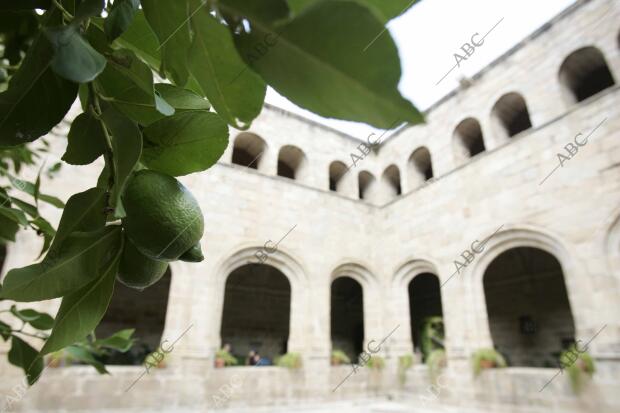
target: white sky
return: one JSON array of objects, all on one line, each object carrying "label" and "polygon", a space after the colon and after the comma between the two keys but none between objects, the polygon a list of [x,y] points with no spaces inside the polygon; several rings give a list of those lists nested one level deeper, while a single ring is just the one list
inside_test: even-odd
[{"label": "white sky", "polygon": [[[420,110],[424,110],[457,87],[461,76],[471,77],[574,2],[574,0],[422,0],[403,15],[391,21],[388,27],[399,48],[403,75],[399,87],[402,94],[416,105]],[[266,102],[314,120],[353,136],[363,139],[377,129],[368,125],[323,118],[298,107],[270,88],[268,92]],[[483,36],[503,18],[501,22],[485,39],[484,43],[465,61],[436,86],[438,81],[455,65],[454,53],[464,54],[458,49],[477,32]]]}]

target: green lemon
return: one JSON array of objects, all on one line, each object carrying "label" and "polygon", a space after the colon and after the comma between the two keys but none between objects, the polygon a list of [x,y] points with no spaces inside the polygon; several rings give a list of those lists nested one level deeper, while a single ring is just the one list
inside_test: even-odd
[{"label": "green lemon", "polygon": [[142,170],[135,173],[129,181],[122,197],[123,205],[127,216],[122,220],[127,236],[143,254],[151,258],[166,261],[174,261],[194,246],[202,237],[204,230],[204,219],[198,203],[189,190],[173,177],[162,173],[148,170]]},{"label": "green lemon", "polygon": [[204,260],[204,256],[201,249],[200,243],[197,243],[191,248],[179,257],[179,260],[183,261],[192,262],[200,262]]},{"label": "green lemon", "polygon": [[118,280],[125,285],[132,288],[143,289],[156,283],[165,273],[168,267],[168,263],[163,261],[151,259],[140,252],[132,242],[126,238],[117,276]]}]

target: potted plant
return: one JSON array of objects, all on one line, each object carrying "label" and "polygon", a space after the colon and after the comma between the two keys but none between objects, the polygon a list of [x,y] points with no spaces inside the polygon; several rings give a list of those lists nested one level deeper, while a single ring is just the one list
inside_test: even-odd
[{"label": "potted plant", "polygon": [[444,348],[443,341],[444,343],[444,331],[443,318],[440,316],[433,316],[424,319],[420,334],[421,348],[423,359],[425,362],[429,355],[435,350]]},{"label": "potted plant", "polygon": [[407,354],[399,357],[398,360],[398,372],[399,380],[403,385],[406,380],[406,372],[413,366],[414,360],[414,354]]},{"label": "potted plant", "polygon": [[236,358],[230,354],[230,352],[224,349],[221,349],[216,352],[215,363],[215,368],[223,368],[227,366],[233,366],[239,364]]},{"label": "potted plant", "polygon": [[441,349],[436,349],[429,354],[426,360],[427,365],[429,370],[429,375],[432,382],[435,383],[438,377],[441,370],[446,366],[447,362],[445,350]]},{"label": "potted plant", "polygon": [[281,367],[292,369],[300,369],[302,366],[302,359],[300,353],[288,353],[284,355],[276,358],[275,362],[276,366]]},{"label": "potted plant", "polygon": [[503,368],[507,366],[507,364],[503,356],[494,349],[485,348],[477,350],[472,356],[472,361],[474,373],[474,376],[478,376],[483,369],[499,368]]},{"label": "potted plant", "polygon": [[385,361],[383,357],[379,356],[371,356],[367,363],[366,362],[366,366],[374,370],[382,370],[385,366]]},{"label": "potted plant", "polygon": [[351,362],[350,358],[344,352],[344,351],[337,349],[336,349],[332,351],[331,356],[331,364],[332,366],[336,366],[346,364],[350,364]]},{"label": "potted plant", "polygon": [[592,377],[595,371],[594,359],[585,351],[578,351],[574,345],[568,350],[564,351],[560,356],[560,368],[567,370],[572,389],[576,393],[580,393],[584,385],[586,380]]}]

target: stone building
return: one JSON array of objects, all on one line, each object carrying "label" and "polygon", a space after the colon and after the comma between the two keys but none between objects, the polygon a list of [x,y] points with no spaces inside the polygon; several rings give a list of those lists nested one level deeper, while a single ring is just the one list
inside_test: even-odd
[{"label": "stone building", "polygon": [[[249,131],[232,133],[230,145],[218,164],[206,172],[181,178],[200,201],[206,220],[202,264],[175,262],[165,280],[141,293],[119,287],[100,330],[102,334],[130,325],[151,351],[163,340],[176,341],[164,368],[149,372],[129,392],[124,391],[145,369],[117,358],[109,376],[100,376],[90,367],[47,368],[41,381],[11,408],[15,411],[137,408],[172,411],[178,406],[207,410],[232,406],[295,405],[308,402],[392,397],[407,406],[456,406],[502,411],[620,412],[620,138],[620,3],[614,0],[590,0],[574,4],[426,112],[426,124],[406,128],[368,151],[360,140],[267,105]],[[598,368],[583,394],[573,395],[566,375],[557,373],[558,353],[575,341],[587,346]],[[420,323],[429,316],[443,316],[447,364],[434,385],[420,356]],[[241,358],[253,348],[269,361],[287,352],[301,354],[303,367],[297,371],[275,366],[214,368],[215,351],[227,342]],[[48,185],[50,193],[67,195],[93,186],[99,168],[68,168]],[[331,349],[340,349],[354,358],[371,346],[387,361],[384,370],[330,365]],[[32,262],[40,241],[25,231],[7,250],[3,271]],[[470,355],[480,348],[496,348],[509,361],[509,368],[488,370],[474,378]],[[19,382],[21,373],[2,359],[0,389],[5,395]],[[418,362],[399,379],[398,357],[414,353]],[[58,302],[40,304],[40,308],[54,311]],[[54,133],[66,135],[66,125]]]}]

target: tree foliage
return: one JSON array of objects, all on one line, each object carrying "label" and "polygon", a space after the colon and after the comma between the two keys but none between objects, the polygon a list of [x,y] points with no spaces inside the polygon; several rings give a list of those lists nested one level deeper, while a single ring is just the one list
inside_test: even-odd
[{"label": "tree foliage", "polygon": [[[423,121],[415,106],[402,97],[397,88],[401,73],[397,47],[384,25],[412,5],[412,1],[336,0],[76,0],[9,0],[0,5],[0,174],[8,184],[0,187],[0,243],[13,242],[19,228],[32,228],[45,239],[40,262],[9,271],[0,289],[0,298],[8,304],[62,298],[56,319],[31,309],[12,308],[3,312],[14,317],[10,323],[0,322],[1,337],[12,342],[8,361],[23,368],[32,384],[41,373],[44,355],[64,351],[76,360],[92,365],[100,372],[107,372],[96,357],[106,343],[121,341],[113,348],[126,349],[132,344],[131,333],[121,332],[105,341],[96,341],[91,335],[103,317],[111,299],[125,243],[123,192],[136,170],[148,169],[176,177],[203,171],[216,164],[228,145],[229,127],[246,130],[261,111],[268,84],[296,104],[325,117],[364,122],[382,129]],[[104,156],[105,164],[98,181],[90,190],[72,195],[66,203],[41,191],[41,174],[55,174],[60,164],[41,169],[35,183],[18,178],[22,166],[38,164],[39,152],[48,148],[44,137],[63,119],[78,98],[84,111],[72,119],[63,161],[73,165],[87,165]],[[64,210],[57,231],[38,213],[41,201]],[[44,340],[38,351],[23,336]]]}]

